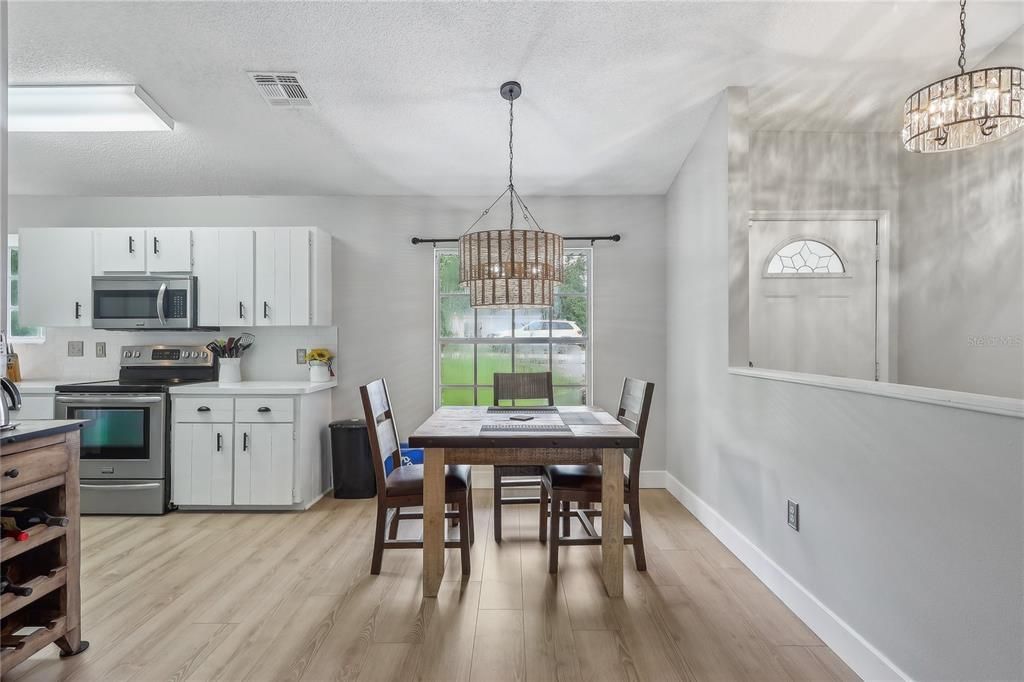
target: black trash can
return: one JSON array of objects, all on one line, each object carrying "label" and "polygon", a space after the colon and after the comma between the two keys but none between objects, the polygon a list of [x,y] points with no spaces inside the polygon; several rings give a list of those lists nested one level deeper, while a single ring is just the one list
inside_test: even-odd
[{"label": "black trash can", "polygon": [[376,496],[376,487],[374,471],[368,437],[366,422],[360,419],[347,419],[330,423],[331,442],[333,466],[334,498],[339,499],[370,498]]}]

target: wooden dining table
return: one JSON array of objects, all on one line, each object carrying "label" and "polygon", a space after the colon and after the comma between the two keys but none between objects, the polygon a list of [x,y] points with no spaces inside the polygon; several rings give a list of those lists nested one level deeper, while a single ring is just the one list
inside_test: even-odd
[{"label": "wooden dining table", "polygon": [[514,465],[599,464],[603,466],[602,491],[601,574],[606,591],[610,597],[621,597],[623,590],[623,560],[624,450],[639,447],[639,437],[606,411],[592,406],[526,407],[441,407],[409,437],[409,447],[424,448],[423,521],[423,597],[436,597],[443,577],[445,556],[445,465],[458,464]]}]

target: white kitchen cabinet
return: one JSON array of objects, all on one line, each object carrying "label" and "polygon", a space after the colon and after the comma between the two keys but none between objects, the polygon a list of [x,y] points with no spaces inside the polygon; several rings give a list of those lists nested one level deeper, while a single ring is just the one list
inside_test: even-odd
[{"label": "white kitchen cabinet", "polygon": [[233,448],[233,425],[229,423],[179,423],[174,424],[171,468],[172,490],[172,503],[181,506],[226,506],[232,504]]},{"label": "white kitchen cabinet", "polygon": [[316,228],[256,228],[255,296],[257,325],[298,326],[331,324],[331,237]]},{"label": "white kitchen cabinet", "polygon": [[235,425],[234,486],[234,505],[292,505],[294,462],[294,423],[247,423]]},{"label": "white kitchen cabinet", "polygon": [[187,273],[192,271],[192,231],[187,228],[153,228],[146,230],[147,266],[147,271],[154,274],[163,273]]},{"label": "white kitchen cabinet", "polygon": [[219,326],[252,326],[254,321],[253,308],[254,282],[254,232],[250,229],[220,229],[218,237],[218,256]]},{"label": "white kitchen cabinet", "polygon": [[102,228],[95,230],[96,238],[96,269],[98,273],[108,274],[129,273],[146,273],[146,230],[142,228]]},{"label": "white kitchen cabinet", "polygon": [[91,278],[93,274],[93,230],[86,228],[35,228],[21,230],[19,234],[19,306],[21,323],[31,326],[56,327],[92,326]]},{"label": "white kitchen cabinet", "polygon": [[[329,424],[332,412],[330,387],[300,386],[293,382],[251,382],[260,385],[260,393],[246,390],[242,388],[222,387],[214,383],[183,386],[171,389],[173,426],[171,448],[172,502],[186,508],[231,507],[265,509],[307,509],[331,487],[330,465]],[[222,435],[218,450],[217,433]]]}]

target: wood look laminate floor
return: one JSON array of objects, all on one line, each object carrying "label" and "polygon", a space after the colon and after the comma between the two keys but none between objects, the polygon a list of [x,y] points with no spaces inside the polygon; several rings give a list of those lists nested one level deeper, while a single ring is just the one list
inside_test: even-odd
[{"label": "wood look laminate floor", "polygon": [[[80,657],[60,661],[53,647],[12,671],[8,679],[23,682],[59,680],[582,680],[855,680],[857,676],[693,517],[663,490],[644,490],[642,500],[648,549],[648,573],[637,573],[628,547],[624,599],[607,599],[598,574],[598,547],[563,547],[558,577],[546,572],[546,547],[537,542],[538,510],[533,504],[505,507],[503,544],[494,544],[491,529],[491,490],[475,492],[477,541],[472,552],[472,576],[461,580],[457,550],[449,550],[445,580],[437,600],[421,600],[421,554],[415,550],[386,551],[381,576],[368,575],[375,500],[323,500],[308,512],[287,514],[177,513],[161,517],[88,517],[83,519],[83,636],[92,647]],[[418,537],[418,522],[406,522],[401,535]]]}]

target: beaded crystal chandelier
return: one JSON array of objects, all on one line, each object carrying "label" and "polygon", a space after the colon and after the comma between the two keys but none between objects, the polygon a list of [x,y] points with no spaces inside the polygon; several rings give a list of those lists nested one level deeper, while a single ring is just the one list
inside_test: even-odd
[{"label": "beaded crystal chandelier", "polygon": [[999,67],[965,71],[966,0],[960,0],[960,74],[941,79],[913,93],[905,102],[902,137],[906,150],[914,152],[935,152],[965,149],[1003,138],[1024,127],[1024,97],[1022,93],[1024,70],[1020,67]]},{"label": "beaded crystal chandelier", "polygon": [[[469,288],[472,308],[543,308],[552,306],[555,286],[563,281],[563,237],[542,229],[514,187],[513,176],[513,104],[523,91],[519,83],[510,81],[501,86],[500,93],[509,103],[509,184],[503,193],[486,209],[459,239],[460,273],[460,284]],[[510,216],[508,229],[471,231],[505,195],[508,195]],[[514,223],[517,207],[520,211],[528,229],[516,229]]]}]

